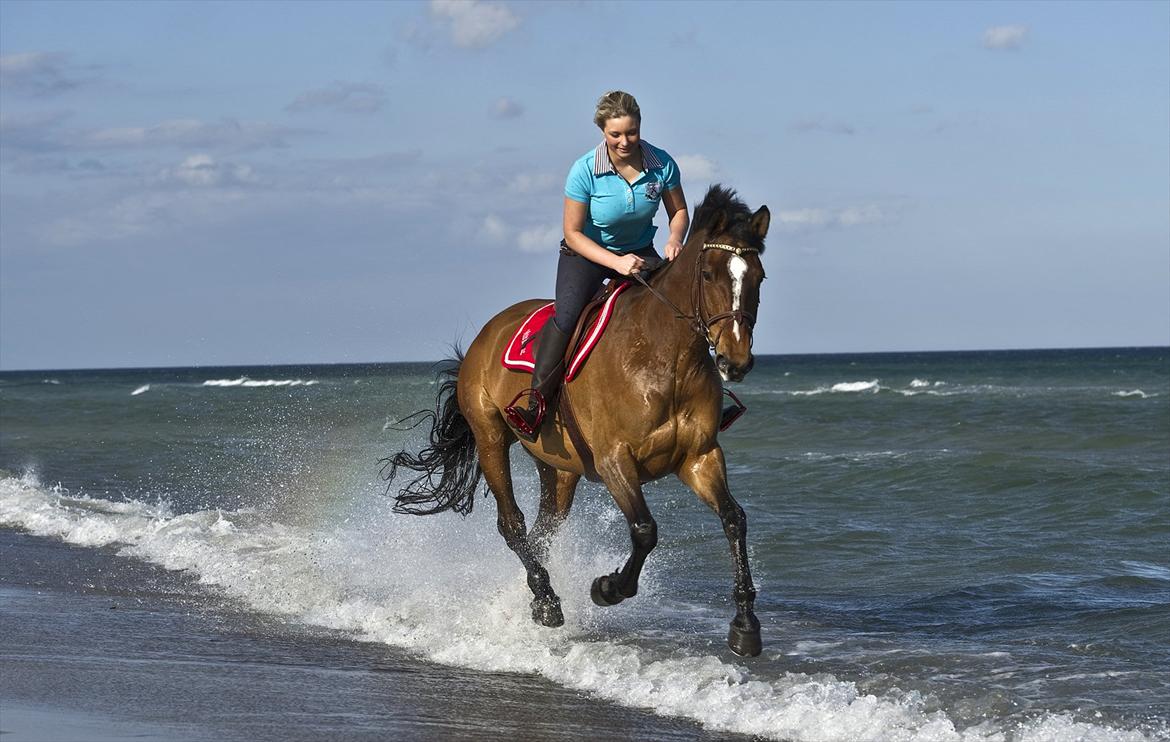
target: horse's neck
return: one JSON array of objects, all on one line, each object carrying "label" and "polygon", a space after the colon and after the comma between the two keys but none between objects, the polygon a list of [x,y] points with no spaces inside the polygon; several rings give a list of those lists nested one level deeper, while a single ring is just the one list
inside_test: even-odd
[{"label": "horse's neck", "polygon": [[699,250],[699,241],[692,239],[675,258],[668,267],[663,270],[660,280],[652,282],[654,288],[685,312],[693,312],[692,306],[697,266],[697,250]]},{"label": "horse's neck", "polygon": [[693,293],[696,281],[697,255],[701,240],[696,244],[692,239],[670,265],[662,269],[662,273],[650,285],[670,303],[644,289],[638,298],[640,305],[636,313],[647,334],[660,342],[676,343],[678,355],[691,351],[700,354],[706,354],[706,344],[692,326],[694,320],[689,317],[679,318],[679,313],[693,316],[696,312]]}]

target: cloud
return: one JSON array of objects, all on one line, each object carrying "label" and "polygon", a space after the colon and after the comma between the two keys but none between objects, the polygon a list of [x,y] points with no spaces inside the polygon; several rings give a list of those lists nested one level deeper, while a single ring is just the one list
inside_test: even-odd
[{"label": "cloud", "polygon": [[506,97],[501,97],[493,104],[492,113],[496,118],[505,119],[517,118],[523,115],[525,111],[523,105],[513,99]]},{"label": "cloud", "polygon": [[285,107],[288,112],[302,112],[319,109],[331,109],[347,113],[370,114],[381,110],[387,99],[386,91],[382,86],[371,84],[350,83],[336,81],[327,87],[305,91]]},{"label": "cloud", "polygon": [[218,162],[208,154],[196,154],[188,157],[175,167],[166,169],[159,174],[162,181],[197,187],[205,187],[231,185],[244,185],[259,182],[250,166],[231,163]]},{"label": "cloud", "polygon": [[172,119],[149,127],[122,127],[93,130],[83,133],[67,144],[77,148],[118,149],[130,149],[173,146],[188,149],[222,149],[236,151],[287,147],[287,136],[309,133],[308,130],[291,128],[260,121],[242,121],[226,118],[216,122],[207,122],[196,119]]},{"label": "cloud", "polygon": [[489,214],[484,220],[480,229],[480,237],[491,242],[502,242],[505,238],[507,234],[507,229],[504,221],[494,214]]},{"label": "cloud", "polygon": [[682,155],[675,158],[683,178],[689,182],[711,182],[718,171],[718,166],[714,161],[702,155],[694,154],[692,155]]},{"label": "cloud", "polygon": [[355,157],[309,158],[290,163],[291,174],[284,177],[285,185],[317,190],[324,188],[361,186],[390,177],[401,176],[421,160],[421,150],[408,150]]},{"label": "cloud", "polygon": [[93,81],[95,77],[82,75],[76,67],[69,62],[69,55],[55,52],[24,52],[4,55],[0,56],[0,84],[6,89],[13,90],[35,97],[49,97],[73,90]]},{"label": "cloud", "polygon": [[564,236],[562,225],[542,225],[528,228],[521,231],[517,239],[517,246],[520,251],[532,253],[545,252],[553,252]]},{"label": "cloud", "polygon": [[559,192],[563,183],[562,179],[548,173],[518,173],[512,177],[507,186],[510,191],[524,195],[538,193]]},{"label": "cloud", "polygon": [[63,175],[71,178],[100,177],[123,174],[119,171],[114,172],[103,162],[92,158],[88,158],[76,161],[61,157],[49,157],[32,156],[14,158],[8,162],[8,167],[12,172],[26,175],[41,175],[52,174]]},{"label": "cloud", "polygon": [[827,121],[822,118],[815,118],[813,119],[803,119],[793,123],[790,127],[791,131],[802,132],[815,132],[842,135],[854,135],[856,132],[855,127],[847,123],[836,121]]},{"label": "cloud", "polygon": [[519,19],[506,5],[478,0],[431,0],[430,7],[431,13],[450,22],[453,42],[458,46],[465,48],[483,48],[493,43],[514,29],[519,25]]},{"label": "cloud", "polygon": [[563,238],[563,227],[558,224],[543,224],[530,226],[517,232],[508,222],[493,213],[486,216],[479,229],[479,238],[488,242],[513,246],[524,253],[552,252]]},{"label": "cloud", "polygon": [[846,228],[888,222],[894,217],[889,211],[875,204],[865,204],[840,208],[809,208],[780,210],[776,212],[775,220],[781,225],[793,231],[813,229]]},{"label": "cloud", "polygon": [[42,152],[60,149],[57,139],[56,131],[65,120],[72,116],[71,112],[62,111],[12,114],[0,110],[0,150],[8,150],[24,152]]},{"label": "cloud", "polygon": [[171,222],[173,218],[169,212],[174,202],[172,196],[158,192],[143,192],[124,196],[113,201],[88,208],[83,208],[37,225],[36,232],[47,244],[60,247],[82,246],[100,242],[117,242],[150,233],[160,225]]},{"label": "cloud", "polygon": [[1016,50],[1020,49],[1028,33],[1028,27],[1019,25],[991,26],[983,32],[983,45],[986,49],[995,50]]},{"label": "cloud", "polygon": [[42,155],[46,153],[132,151],[172,147],[193,151],[246,151],[270,148],[286,148],[289,138],[317,133],[311,129],[295,128],[259,121],[244,121],[228,118],[213,122],[191,119],[166,120],[155,125],[90,129],[62,126],[63,122],[74,116],[72,111],[15,113],[0,112],[0,148],[3,152],[6,164],[13,164],[23,155]]}]

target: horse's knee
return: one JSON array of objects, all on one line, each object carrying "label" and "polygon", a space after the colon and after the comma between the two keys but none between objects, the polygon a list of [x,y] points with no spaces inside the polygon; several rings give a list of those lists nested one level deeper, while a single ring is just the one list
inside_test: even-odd
[{"label": "horse's knee", "polygon": [[510,518],[500,515],[497,520],[497,525],[498,531],[504,539],[506,543],[513,551],[517,551],[524,543],[526,536],[526,527],[522,518]]},{"label": "horse's knee", "polygon": [[746,528],[747,522],[746,515],[741,506],[734,504],[721,514],[721,520],[726,535],[728,539],[733,540],[743,538],[746,534]]},{"label": "horse's knee", "polygon": [[630,532],[633,543],[638,547],[647,552],[651,551],[657,545],[658,539],[656,522],[652,518],[647,521],[643,522],[634,523],[630,525]]}]

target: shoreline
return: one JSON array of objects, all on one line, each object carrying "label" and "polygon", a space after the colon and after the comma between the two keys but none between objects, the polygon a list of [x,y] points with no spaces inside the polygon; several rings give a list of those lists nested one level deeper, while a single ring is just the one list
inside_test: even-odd
[{"label": "shoreline", "polygon": [[643,740],[725,740],[736,736],[706,731],[695,723],[601,702],[537,677],[480,672],[422,662],[394,648],[351,640],[339,632],[319,630],[241,611],[212,596],[199,595],[193,578],[115,555],[112,549],[84,549],[5,528],[0,530],[0,556],[7,568],[0,577],[0,632],[6,639],[0,650],[0,732],[6,742],[60,742],[133,738],[161,742],[216,740],[381,740],[385,739],[490,740],[632,738]]}]

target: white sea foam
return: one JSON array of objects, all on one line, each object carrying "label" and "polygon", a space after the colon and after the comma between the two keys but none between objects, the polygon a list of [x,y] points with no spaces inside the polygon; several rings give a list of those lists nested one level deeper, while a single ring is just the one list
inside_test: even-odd
[{"label": "white sea foam", "polygon": [[812,390],[801,390],[784,392],[793,396],[814,396],[827,393],[837,394],[840,393],[855,393],[871,391],[877,393],[881,388],[878,379],[867,381],[841,382],[828,386],[819,386]]},{"label": "white sea foam", "polygon": [[131,392],[131,396],[136,396],[144,393],[150,390],[150,384],[146,384],[140,386]]},{"label": "white sea foam", "polygon": [[311,386],[320,383],[315,380],[287,379],[279,380],[254,380],[244,376],[234,379],[213,379],[204,381],[202,386],[215,387],[243,387],[247,388]]},{"label": "white sea foam", "polygon": [[830,389],[831,392],[840,393],[874,391],[879,390],[879,381],[875,379],[870,381],[845,382],[834,384]]},{"label": "white sea foam", "polygon": [[1128,398],[1134,397],[1142,399],[1159,396],[1157,393],[1147,393],[1139,388],[1134,390],[1124,390],[1113,392],[1113,396]]},{"label": "white sea foam", "polygon": [[1047,714],[1022,724],[1002,725],[992,719],[964,730],[917,693],[892,691],[877,696],[828,674],[752,673],[749,661],[733,664],[713,655],[659,651],[604,637],[628,637],[628,622],[644,617],[648,626],[661,617],[652,573],[643,583],[644,599],[620,611],[596,609],[587,598],[589,578],[608,570],[621,555],[596,548],[596,539],[562,538],[553,546],[547,566],[564,603],[567,624],[557,631],[536,626],[528,618],[529,595],[516,560],[495,532],[495,519],[482,512],[471,518],[391,518],[384,500],[347,506],[356,510],[325,517],[330,526],[306,528],[276,523],[255,511],[205,511],[176,515],[165,503],[115,502],[43,487],[28,476],[0,478],[0,524],[90,547],[121,545],[119,553],[197,575],[198,579],[257,610],[352,633],[356,638],[395,645],[432,661],[493,672],[532,673],[603,699],[694,720],[709,729],[787,740],[850,740],[1028,742],[1071,739],[1134,742],[1147,739],[1142,733],[1079,722],[1068,715]]}]

